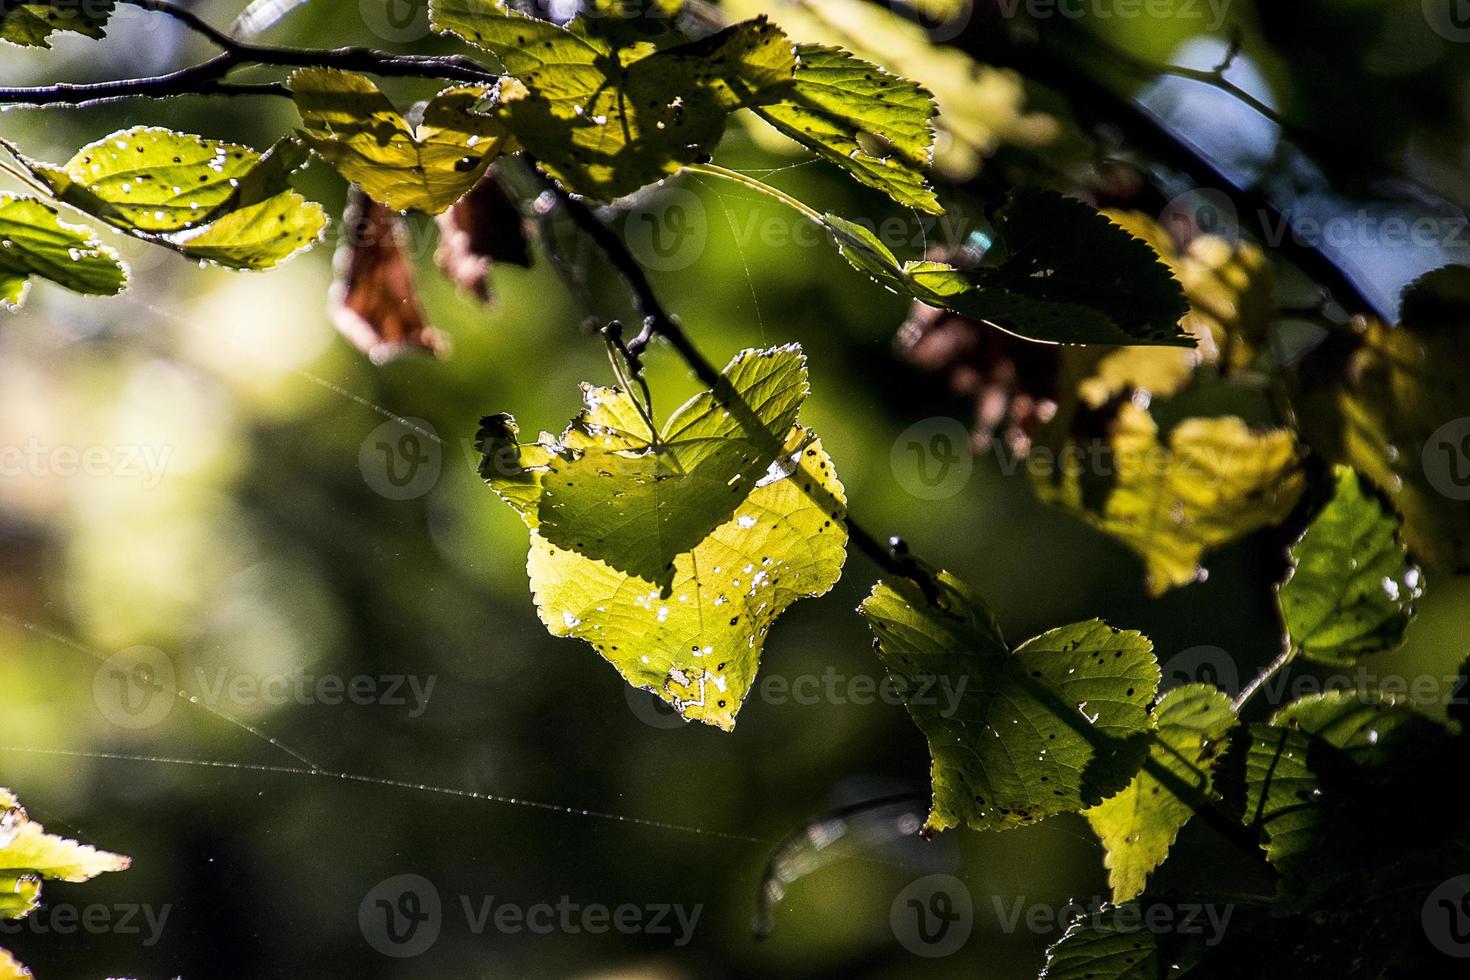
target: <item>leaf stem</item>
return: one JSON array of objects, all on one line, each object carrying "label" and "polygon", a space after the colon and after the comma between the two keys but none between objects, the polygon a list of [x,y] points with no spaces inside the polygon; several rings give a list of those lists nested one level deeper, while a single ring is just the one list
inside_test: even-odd
[{"label": "leaf stem", "polygon": [[823,215],[796,198],[773,186],[752,176],[730,169],[711,164],[693,164],[686,167],[687,171],[705,174],[733,182],[757,191],[774,199],[801,214],[820,226],[826,227],[826,221]]},{"label": "leaf stem", "polygon": [[0,171],[33,190],[44,195],[48,198],[52,197],[53,193],[50,188],[46,187],[31,175],[3,160],[0,160]]},{"label": "leaf stem", "polygon": [[1287,637],[1283,651],[1254,678],[1249,682],[1232,703],[1232,709],[1238,715],[1260,689],[1287,666],[1300,651]]}]

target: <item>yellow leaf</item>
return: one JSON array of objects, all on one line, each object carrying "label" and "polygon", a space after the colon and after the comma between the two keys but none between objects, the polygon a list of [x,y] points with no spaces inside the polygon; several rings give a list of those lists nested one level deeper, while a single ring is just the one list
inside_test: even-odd
[{"label": "yellow leaf", "polygon": [[[1034,456],[1030,466],[1041,498],[1073,512],[1128,546],[1145,560],[1149,590],[1155,595],[1199,579],[1204,552],[1286,519],[1305,489],[1302,467],[1293,434],[1285,429],[1254,432],[1239,418],[1192,418],[1179,423],[1161,443],[1156,423],[1145,410],[1125,402],[1111,426],[1104,453],[1089,453],[1069,442],[1055,460]],[[1100,507],[1094,508],[1084,501],[1083,474],[1109,478],[1112,483]]]}]

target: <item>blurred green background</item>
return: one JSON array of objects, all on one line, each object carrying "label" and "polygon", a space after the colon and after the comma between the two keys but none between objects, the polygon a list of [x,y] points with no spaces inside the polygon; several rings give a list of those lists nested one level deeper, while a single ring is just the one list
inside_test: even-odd
[{"label": "blurred green background", "polygon": [[[48,903],[168,906],[158,942],[116,932],[47,935],[22,924],[0,940],[41,976],[895,976],[1034,977],[1057,927],[1007,929],[1010,911],[1098,901],[1107,891],[1100,850],[1078,817],[993,836],[954,830],[931,844],[903,843],[837,862],[790,887],[768,940],[750,935],[761,872],[776,841],[832,806],[928,787],[925,742],[902,708],[858,695],[798,704],[753,692],[733,733],[673,724],[582,643],[551,639],[536,619],[524,573],[526,529],[475,477],[472,438],[480,415],[510,410],[528,431],[560,430],[579,405],[579,381],[610,382],[605,352],[550,264],[495,271],[496,302],[488,311],[454,292],[432,268],[429,224],[415,222],[425,305],[455,348],[446,360],[410,359],[375,368],[337,337],[325,313],[332,250],[326,245],[267,275],[229,275],[106,233],[135,271],[129,293],[89,302],[39,284],[24,311],[0,321],[0,447],[41,447],[49,464],[5,471],[0,514],[0,777],[49,828],[134,857],[133,869],[83,885],[47,884]],[[1027,481],[986,454],[943,500],[916,496],[909,427],[970,420],[974,406],[896,360],[891,338],[907,307],[861,278],[825,245],[750,241],[752,221],[792,225],[776,203],[685,176],[705,244],[689,268],[654,275],[664,300],[715,362],[748,347],[800,341],[810,360],[813,393],[802,413],[833,455],[857,516],[966,579],[988,598],[1012,639],[1093,615],[1152,636],[1162,662],[1202,644],[1221,648],[1243,678],[1278,652],[1270,573],[1283,541],[1266,534],[1210,557],[1207,581],[1150,601],[1138,562],[1116,544],[1036,502]],[[1265,66],[1271,85],[1323,128],[1370,140],[1385,154],[1411,145],[1460,194],[1466,80],[1452,43],[1410,19],[1420,3],[1311,2],[1316,22],[1231,4],[1230,18],[1280,55]],[[269,703],[224,695],[212,710],[179,698],[157,724],[132,730],[107,708],[107,657],[141,644],[163,651],[185,690],[208,700],[197,678],[409,676],[433,688],[426,705]],[[40,159],[63,160],[79,145],[140,121],[264,146],[296,123],[290,104],[193,100],[68,112],[10,110],[0,117],[0,133]],[[833,594],[796,605],[770,634],[761,676],[881,678],[856,607],[877,573],[857,554]],[[458,898],[515,903],[677,903],[703,911],[687,947],[660,935],[472,933]],[[3,51],[4,84],[149,73],[201,54],[193,41],[134,16],[106,43],[59,38],[55,54]],[[378,882],[409,872],[431,880],[446,904],[440,939],[418,958],[388,959],[364,940],[358,907]],[[974,934],[957,954],[925,962],[904,947],[889,924],[896,895],[934,872],[958,875],[974,902]],[[777,152],[732,128],[718,162],[760,174],[816,206],[850,216],[911,218],[825,168]],[[1405,676],[1450,674],[1465,654],[1470,584],[1431,577],[1418,621],[1389,669]],[[316,0],[271,37],[303,44],[445,47],[373,28],[376,6]],[[1104,25],[1117,41],[1162,59],[1205,25],[1142,19]],[[62,474],[56,447],[106,447],[120,461],[137,449],[165,462],[155,475],[121,464],[101,476]],[[279,740],[325,770],[530,801],[521,805],[303,773],[303,763],[222,714]],[[649,376],[663,413],[696,389],[676,357],[656,348]],[[387,479],[388,460],[408,432],[395,418],[420,419],[421,474],[403,491]],[[589,288],[601,316],[624,313],[621,287],[588,255]],[[298,186],[340,211],[341,182],[315,163]],[[1186,829],[1203,868],[1229,856],[1204,829]],[[696,828],[703,833],[581,815],[583,809]],[[197,9],[223,25],[240,4],[213,1]],[[1389,46],[1382,24],[1406,24]],[[393,86],[406,102],[423,87]]]}]

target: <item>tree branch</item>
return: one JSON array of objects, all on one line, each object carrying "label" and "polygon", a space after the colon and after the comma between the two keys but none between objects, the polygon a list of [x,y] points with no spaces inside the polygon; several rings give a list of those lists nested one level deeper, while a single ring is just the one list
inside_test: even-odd
[{"label": "tree branch", "polygon": [[0,88],[0,104],[85,108],[127,98],[158,98],[188,95],[251,95],[290,96],[289,90],[281,83],[233,84],[224,80],[236,68],[254,66],[291,68],[322,67],[361,72],[386,77],[407,77],[457,81],[491,85],[499,79],[498,73],[466,56],[433,56],[400,54],[359,47],[328,49],[303,49],[252,44],[237,40],[213,27],[191,11],[166,0],[122,0],[134,6],[171,17],[221,49],[214,57],[195,65],[159,76],[92,83]]}]

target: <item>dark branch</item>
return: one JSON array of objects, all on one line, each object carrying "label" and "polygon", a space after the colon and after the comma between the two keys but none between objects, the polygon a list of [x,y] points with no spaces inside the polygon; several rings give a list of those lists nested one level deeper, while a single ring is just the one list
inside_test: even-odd
[{"label": "dark branch", "polygon": [[127,98],[158,98],[188,95],[251,95],[290,96],[288,88],[278,83],[242,85],[224,81],[237,67],[256,66],[289,68],[326,67],[390,77],[428,78],[491,85],[499,79],[498,73],[468,57],[406,55],[353,46],[333,49],[303,49],[257,45],[237,40],[211,26],[191,11],[164,0],[123,0],[142,9],[170,16],[220,49],[220,53],[204,62],[160,76],[82,84],[62,83],[46,86],[0,88],[0,104],[87,107]]}]

